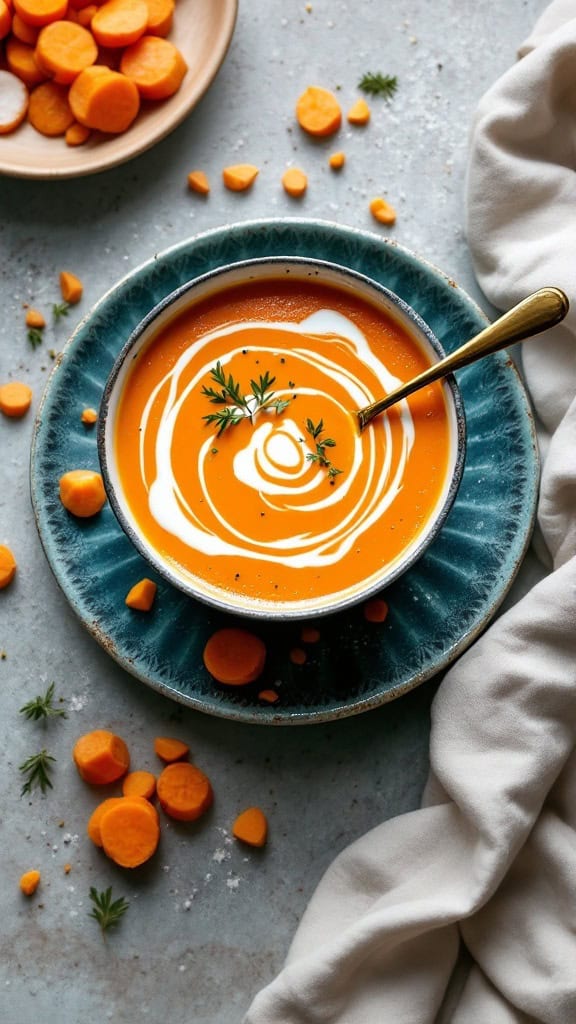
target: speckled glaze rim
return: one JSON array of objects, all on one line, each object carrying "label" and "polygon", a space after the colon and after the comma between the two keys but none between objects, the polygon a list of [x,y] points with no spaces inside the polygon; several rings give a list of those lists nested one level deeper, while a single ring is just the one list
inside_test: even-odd
[{"label": "speckled glaze rim", "polygon": [[116,663],[130,675],[165,697],[197,711],[230,720],[238,724],[284,726],[321,724],[336,721],[377,709],[409,692],[445,671],[484,631],[511,589],[530,543],[536,515],[540,466],[536,431],[530,403],[514,361],[506,360],[517,391],[526,437],[524,447],[532,453],[527,468],[527,495],[523,508],[524,516],[522,529],[518,532],[512,561],[507,564],[505,575],[500,574],[497,586],[483,601],[473,621],[458,633],[446,648],[423,667],[414,667],[409,676],[384,688],[348,698],[337,697],[327,705],[284,709],[280,707],[235,703],[219,706],[208,704],[202,693],[196,695],[177,689],[147,666],[140,667],[117,640],[102,629],[99,622],[90,617],[76,592],[69,592],[66,578],[58,563],[57,552],[52,550],[52,534],[42,501],[39,459],[44,409],[50,409],[52,388],[61,364],[75,344],[77,336],[86,330],[92,317],[102,311],[117,292],[121,294],[131,280],[149,273],[158,260],[175,261],[198,246],[216,245],[225,237],[236,245],[244,239],[272,229],[288,232],[318,232],[322,237],[322,252],[333,236],[342,244],[354,245],[359,252],[398,252],[405,272],[412,266],[424,271],[433,288],[440,292],[453,289],[460,298],[461,305],[480,326],[489,322],[487,315],[470,295],[459,288],[454,279],[428,260],[392,239],[369,231],[320,218],[264,218],[223,224],[182,240],[148,259],[118,280],[82,318],[54,363],[39,404],[33,431],[30,460],[30,480],[32,504],[40,540],[53,575],[73,611],[85,629]]},{"label": "speckled glaze rim", "polygon": [[[355,586],[353,593],[337,594],[319,604],[279,602],[254,603],[231,596],[227,601],[225,590],[215,595],[203,589],[201,579],[197,585],[178,574],[144,538],[119,495],[113,479],[117,476],[113,463],[115,419],[109,414],[119,399],[117,386],[128,359],[133,359],[154,342],[163,320],[170,322],[170,309],[174,309],[173,316],[179,316],[192,304],[207,295],[256,279],[273,280],[291,272],[300,279],[310,277],[334,287],[362,288],[364,299],[367,293],[392,316],[413,332],[417,342],[428,346],[440,360],[446,353],[431,328],[412,307],[392,291],[366,275],[330,261],[303,257],[269,257],[243,260],[221,266],[186,282],[154,306],[130,335],[121,349],[108,377],[101,401],[97,429],[97,446],[102,476],[110,505],[122,529],[136,549],[167,582],[189,596],[226,613],[257,620],[284,621],[322,617],[343,611],[366,600],[386,588],[414,564],[434,540],[445,521],[455,500],[462,476],[466,452],[466,429],[465,414],[460,390],[453,375],[446,376],[443,390],[452,416],[455,450],[448,483],[442,503],[438,505],[418,540],[408,548],[408,554],[370,576],[368,584]],[[120,380],[120,392],[125,383]]]}]

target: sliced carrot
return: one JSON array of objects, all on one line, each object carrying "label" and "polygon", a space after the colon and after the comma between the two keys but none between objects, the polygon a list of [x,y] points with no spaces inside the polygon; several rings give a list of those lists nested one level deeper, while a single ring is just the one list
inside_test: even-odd
[{"label": "sliced carrot", "polygon": [[6,588],[12,581],[16,573],[17,567],[17,562],[11,550],[6,545],[0,545],[0,590]]},{"label": "sliced carrot", "polygon": [[210,186],[209,181],[205,173],[200,170],[196,170],[189,173],[187,179],[188,187],[193,191],[206,196],[210,191]]},{"label": "sliced carrot", "polygon": [[232,833],[234,837],[248,845],[259,848],[265,845],[267,838],[268,826],[266,817],[260,808],[256,807],[251,807],[239,814],[232,827]]},{"label": "sliced carrot", "polygon": [[70,106],[75,119],[86,126],[103,132],[115,134],[123,132],[131,125],[138,113],[140,105],[139,93],[133,82],[120,73],[101,65],[93,65],[81,72],[71,85],[69,93]]},{"label": "sliced carrot", "polygon": [[276,690],[270,689],[262,689],[258,694],[258,699],[265,703],[270,704],[274,704],[278,703],[279,699],[279,695]]},{"label": "sliced carrot", "polygon": [[91,26],[91,22],[98,9],[98,5],[94,4],[90,4],[79,10],[76,15],[77,23],[83,27],[88,28]]},{"label": "sliced carrot", "polygon": [[205,646],[203,656],[205,666],[210,674],[221,683],[228,685],[244,685],[255,681],[262,673],[266,659],[266,648],[264,642],[256,635],[240,628],[224,628],[212,634]]},{"label": "sliced carrot", "polygon": [[370,211],[377,221],[386,225],[394,225],[397,216],[394,207],[382,197],[377,197],[372,199],[369,205]]},{"label": "sliced carrot", "polygon": [[298,99],[296,107],[296,117],[301,128],[308,133],[315,136],[327,136],[333,134],[340,128],[342,117],[341,109],[337,99],[330,91],[321,87],[309,86]]},{"label": "sliced carrot", "polygon": [[366,620],[373,623],[381,623],[385,621],[388,615],[389,609],[388,605],[383,599],[377,598],[372,598],[364,604],[363,612]]},{"label": "sliced carrot", "polygon": [[73,747],[73,759],[83,780],[91,784],[103,785],[116,781],[125,775],[128,771],[130,760],[128,749],[124,741],[111,731],[99,729],[91,731],[78,739]]},{"label": "sliced carrot", "polygon": [[59,282],[61,294],[64,301],[70,305],[76,304],[81,300],[83,293],[83,285],[81,280],[71,272],[63,270],[59,275]]},{"label": "sliced carrot", "polygon": [[172,763],[181,760],[188,755],[190,749],[188,744],[178,739],[162,737],[156,737],[154,741],[154,749],[157,756],[166,763]]},{"label": "sliced carrot", "polygon": [[134,82],[141,96],[146,99],[158,100],[167,98],[177,92],[188,69],[186,62],[177,47],[170,41],[155,35],[145,35],[125,50],[120,61],[120,71]]},{"label": "sliced carrot", "polygon": [[308,184],[308,180],[306,174],[301,170],[297,168],[288,168],[284,173],[282,177],[282,184],[286,192],[293,197],[298,198],[302,196],[306,191]]},{"label": "sliced carrot", "polygon": [[60,498],[67,511],[80,518],[87,518],[97,514],[103,506],[106,500],[106,494],[101,475],[91,470],[78,469],[69,471],[60,478],[59,485]]},{"label": "sliced carrot", "polygon": [[29,93],[26,85],[17,75],[10,71],[0,70],[0,135],[7,134],[13,131],[22,123],[26,116],[29,100]]},{"label": "sliced carrot", "polygon": [[353,105],[348,112],[347,119],[350,124],[357,125],[366,125],[370,119],[371,114],[369,106],[363,98],[359,98]]},{"label": "sliced carrot", "polygon": [[122,781],[122,791],[125,797],[140,797],[148,800],[153,797],[156,789],[156,778],[153,773],[145,770],[137,770],[127,774]]},{"label": "sliced carrot", "polygon": [[106,810],[125,798],[121,797],[110,797],[98,804],[91,814],[87,824],[87,833],[89,837],[96,846],[102,847],[102,841],[100,829],[100,825],[102,817]]},{"label": "sliced carrot", "polygon": [[49,80],[37,86],[31,94],[28,111],[28,118],[33,127],[42,134],[49,137],[63,136],[74,120],[74,116],[68,102],[68,91],[65,86]]},{"label": "sliced carrot", "polygon": [[148,8],[145,0],[108,0],[100,8],[92,20],[91,29],[96,40],[100,45],[112,47],[122,47],[129,46],[142,36],[146,30],[148,19]]},{"label": "sliced carrot", "polygon": [[19,886],[23,894],[27,896],[33,895],[36,891],[41,880],[41,873],[37,870],[33,869],[24,873],[20,878],[19,882]]},{"label": "sliced carrot", "polygon": [[[79,122],[73,122],[66,131],[65,136],[65,141],[67,145],[73,147],[83,145],[90,137],[92,133],[90,128],[80,124]],[[87,422],[85,419],[83,422]]]},{"label": "sliced carrot", "polygon": [[47,325],[44,316],[40,311],[31,308],[26,312],[25,322],[27,327],[33,328],[41,330]]},{"label": "sliced carrot", "polygon": [[329,161],[329,166],[334,170],[340,170],[344,166],[346,158],[344,152],[340,151],[330,154]]},{"label": "sliced carrot", "polygon": [[230,191],[244,191],[251,187],[260,170],[256,166],[249,164],[239,164],[229,166],[223,169],[222,175],[224,184]]},{"label": "sliced carrot", "polygon": [[154,602],[157,590],[156,584],[148,578],[144,578],[136,583],[130,590],[127,595],[125,601],[126,605],[132,609],[146,612],[150,611]]},{"label": "sliced carrot", "polygon": [[146,0],[148,11],[148,21],[146,31],[148,34],[160,36],[164,37],[168,34],[172,26],[175,5],[173,0]]},{"label": "sliced carrot", "polygon": [[40,27],[65,17],[68,0],[14,0],[14,9],[21,19],[30,25]]},{"label": "sliced carrot", "polygon": [[13,381],[0,386],[0,411],[6,416],[12,418],[19,418],[25,415],[30,407],[32,399],[32,390],[28,385],[21,382]]},{"label": "sliced carrot", "polygon": [[161,773],[157,781],[157,794],[161,805],[166,814],[178,820],[189,821],[195,820],[207,811],[213,801],[213,792],[211,784],[207,776],[191,763],[179,761],[168,765]]},{"label": "sliced carrot", "polygon": [[4,39],[10,32],[12,28],[12,13],[5,0],[0,0],[0,39]]},{"label": "sliced carrot", "polygon": [[156,851],[160,836],[160,831],[157,812],[147,801],[136,798],[123,799],[103,813],[100,824],[100,831],[104,852],[119,866],[130,868],[138,867],[147,861]]},{"label": "sliced carrot", "polygon": [[12,34],[22,42],[34,47],[36,43],[40,29],[30,25],[22,20],[18,14],[14,14],[12,20]]},{"label": "sliced carrot", "polygon": [[98,414],[96,410],[92,408],[84,408],[81,414],[81,420],[85,425],[90,426],[94,425],[97,421],[98,417]]},{"label": "sliced carrot", "polygon": [[35,56],[40,67],[49,73],[55,83],[70,84],[84,68],[96,63],[98,51],[94,37],[86,28],[67,20],[60,20],[47,25],[40,31],[36,45]]},{"label": "sliced carrot", "polygon": [[12,35],[7,41],[5,50],[7,63],[10,71],[25,83],[29,88],[46,81],[47,75],[39,66],[36,60],[34,48]]}]

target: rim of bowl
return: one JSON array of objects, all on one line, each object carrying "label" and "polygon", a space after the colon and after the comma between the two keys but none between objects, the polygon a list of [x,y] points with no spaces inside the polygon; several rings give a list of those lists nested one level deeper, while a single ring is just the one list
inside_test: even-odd
[{"label": "rim of bowl", "polygon": [[[308,607],[304,601],[290,603],[265,601],[239,604],[226,599],[227,592],[223,589],[214,594],[204,591],[171,569],[152,545],[147,543],[119,500],[109,471],[108,444],[113,449],[114,439],[113,423],[109,416],[109,406],[119,377],[132,350],[150,330],[150,335],[142,343],[144,348],[152,344],[156,336],[151,328],[165,311],[189,294],[213,283],[216,289],[221,278],[246,271],[250,280],[250,270],[291,266],[301,272],[307,268],[316,276],[328,272],[357,283],[391,304],[392,310],[385,308],[394,317],[394,309],[399,310],[401,323],[406,327],[405,318],[420,332],[440,360],[446,353],[436,335],[415,309],[393,291],[372,278],[348,267],[328,260],[296,256],[271,256],[241,260],[215,268],[180,285],[156,304],[129,335],[116,358],[105,383],[97,429],[97,449],[106,493],[117,521],[132,544],[161,577],[186,595],[221,611],[251,619],[282,621],[331,615],[357,605],[382,591],[410,568],[431,544],[442,527],[452,507],[462,478],[466,453],[466,428],[464,406],[460,390],[453,373],[443,378],[444,389],[449,392],[455,418],[455,461],[444,499],[429,527],[410,550],[408,557],[399,559],[392,569],[382,571],[367,587],[357,586],[352,594],[348,593],[318,607]],[[185,312],[186,302],[174,312],[174,319]],[[208,290],[200,298],[207,298]]]}]

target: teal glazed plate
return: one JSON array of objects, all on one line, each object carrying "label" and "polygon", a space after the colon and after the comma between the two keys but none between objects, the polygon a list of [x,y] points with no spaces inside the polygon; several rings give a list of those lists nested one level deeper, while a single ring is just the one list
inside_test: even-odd
[{"label": "teal glazed plate", "polygon": [[[150,309],[182,284],[217,267],[240,260],[272,256],[300,256],[331,261],[371,277],[394,292],[415,309],[449,352],[486,326],[486,318],[474,302],[441,272],[409,251],[378,236],[323,221],[286,219],[238,223],[198,235],[157,256],[128,275],[101,299],[72,335],[49,379],[37,417],[31,455],[31,492],[38,529],[48,561],[69,603],[94,638],[133,676],[161,693],[199,711],[247,723],[304,724],[332,720],[363,712],[396,698],[445,669],[485,628],[510,588],[530,540],[536,508],[539,468],[534,426],[528,399],[511,359],[501,352],[457,372],[467,421],[467,455],[459,492],[445,524],[427,552],[382,594],[390,609],[385,623],[367,623],[361,605],[310,623],[321,634],[314,643],[302,640],[302,622],[271,623],[231,617],[188,597],[158,577],[126,537],[108,504],[96,518],[79,521],[65,511],[58,497],[58,477],[73,467],[99,469],[95,430],[84,427],[79,417],[84,406],[98,407],[110,370],[124,342]],[[233,625],[252,630],[264,639],[269,654],[263,677],[250,687],[228,688],[215,683],[204,667],[201,652],[214,630]],[[159,588],[151,613],[137,613],[124,605],[128,589],[144,575],[154,579]],[[275,689],[280,699],[272,706],[257,696],[264,689]],[[305,664],[294,664],[289,655],[294,647],[306,652]]]}]

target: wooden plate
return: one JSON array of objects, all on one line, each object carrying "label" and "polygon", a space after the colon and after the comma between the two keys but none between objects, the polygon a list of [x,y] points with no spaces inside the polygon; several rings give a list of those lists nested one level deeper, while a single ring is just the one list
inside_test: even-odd
[{"label": "wooden plate", "polygon": [[169,38],[179,46],[189,68],[179,91],[167,101],[144,103],[138,117],[128,131],[118,136],[105,136],[97,133],[85,144],[79,147],[68,147],[63,138],[45,138],[26,122],[12,134],[3,136],[0,148],[0,173],[21,178],[49,179],[85,176],[116,166],[141,153],[162,139],[181,123],[211,84],[225,56],[232,37],[237,13],[238,0],[177,0],[174,24]]}]

